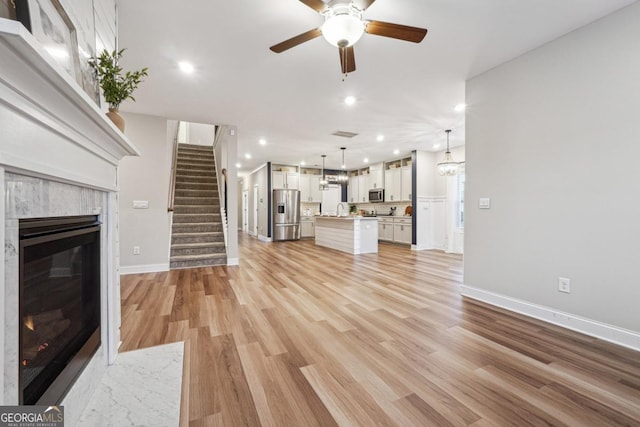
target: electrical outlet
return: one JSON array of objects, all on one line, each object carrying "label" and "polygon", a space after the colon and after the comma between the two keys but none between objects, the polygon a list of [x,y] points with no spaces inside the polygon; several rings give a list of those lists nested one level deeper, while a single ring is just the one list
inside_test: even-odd
[{"label": "electrical outlet", "polygon": [[140,255],[141,251],[139,246],[134,246],[133,249],[133,254],[136,255]]},{"label": "electrical outlet", "polygon": [[559,277],[558,280],[558,291],[560,292],[569,293],[571,292],[570,285],[570,280],[569,278]]}]

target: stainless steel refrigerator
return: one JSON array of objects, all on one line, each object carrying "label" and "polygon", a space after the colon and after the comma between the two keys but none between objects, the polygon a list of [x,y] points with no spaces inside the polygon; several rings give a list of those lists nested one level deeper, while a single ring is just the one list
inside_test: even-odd
[{"label": "stainless steel refrigerator", "polygon": [[299,190],[279,190],[273,190],[273,241],[296,240],[300,240],[300,194]]}]

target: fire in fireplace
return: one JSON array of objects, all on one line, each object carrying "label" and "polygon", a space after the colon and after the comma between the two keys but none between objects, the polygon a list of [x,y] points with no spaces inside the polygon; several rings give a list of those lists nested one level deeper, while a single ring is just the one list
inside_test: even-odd
[{"label": "fire in fireplace", "polygon": [[19,377],[21,394],[19,403],[29,405],[54,405],[59,403],[100,345],[100,224],[96,216],[22,219],[19,224],[20,242],[20,316],[22,323],[19,336],[20,342],[20,358]]}]

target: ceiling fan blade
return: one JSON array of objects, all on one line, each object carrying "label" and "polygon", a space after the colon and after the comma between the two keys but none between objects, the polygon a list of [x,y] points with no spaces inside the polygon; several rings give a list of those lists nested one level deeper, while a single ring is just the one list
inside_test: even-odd
[{"label": "ceiling fan blade", "polygon": [[365,33],[381,36],[393,38],[412,42],[419,43],[423,40],[427,33],[427,29],[396,24],[378,21],[368,21],[368,22],[365,28]]},{"label": "ceiling fan blade", "polygon": [[370,7],[375,1],[376,0],[355,0],[354,3],[359,9],[363,11]]},{"label": "ceiling fan blade", "polygon": [[320,13],[321,13],[327,9],[327,5],[323,2],[320,0],[299,0],[300,2],[313,9]]},{"label": "ceiling fan blade", "polygon": [[339,48],[339,52],[341,64],[342,73],[345,74],[352,72],[356,70],[355,61],[354,50],[353,46],[343,48]]},{"label": "ceiling fan blade", "polygon": [[270,47],[270,51],[271,50],[276,53],[280,53],[291,48],[308,41],[320,36],[322,34],[320,29],[316,28],[291,38],[280,43]]}]

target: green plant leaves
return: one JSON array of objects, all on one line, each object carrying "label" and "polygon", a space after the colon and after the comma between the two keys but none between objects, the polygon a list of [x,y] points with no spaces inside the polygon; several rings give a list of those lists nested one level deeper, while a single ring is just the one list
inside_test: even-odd
[{"label": "green plant leaves", "polygon": [[111,108],[117,109],[122,102],[127,99],[136,100],[132,95],[142,81],[142,78],[148,76],[148,68],[146,67],[138,71],[128,71],[123,74],[122,68],[118,65],[118,61],[122,56],[125,49],[118,51],[111,51],[103,50],[99,56],[90,59],[89,64],[95,70],[106,101]]}]

